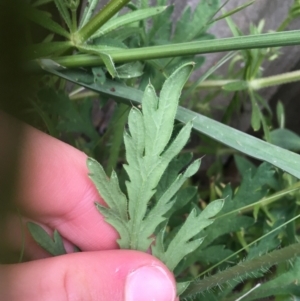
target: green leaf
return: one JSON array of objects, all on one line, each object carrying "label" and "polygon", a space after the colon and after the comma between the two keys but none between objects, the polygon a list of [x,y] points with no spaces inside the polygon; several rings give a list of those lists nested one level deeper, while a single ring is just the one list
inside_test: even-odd
[{"label": "green leaf", "polygon": [[49,14],[43,11],[35,9],[36,8],[31,7],[27,7],[23,10],[27,18],[32,21],[49,30],[68,39],[70,38],[70,34],[60,25],[57,22],[53,21],[51,17],[49,17]]},{"label": "green leaf", "polygon": [[[294,244],[279,250],[276,250],[270,253],[242,263],[215,274],[196,281],[187,288],[183,294],[183,298],[193,297],[202,292],[210,289],[216,286],[220,286],[225,283],[231,281],[238,283],[252,276],[253,277],[252,273],[259,270],[264,271],[271,266],[294,258],[300,254],[299,244]],[[248,297],[244,299],[248,301],[260,299],[260,298],[272,295],[278,290],[282,290],[287,283],[291,283],[297,279],[299,279],[299,273],[300,269],[299,264],[299,259],[296,259],[294,268],[290,272],[282,274],[282,276],[268,282],[262,285],[263,289],[259,288]],[[236,295],[232,301],[237,299]]]},{"label": "green leaf", "polygon": [[300,136],[293,132],[287,129],[281,128],[282,129],[277,129],[272,131],[270,134],[270,142],[273,144],[291,151],[298,152],[300,151]]},{"label": "green leaf", "polygon": [[211,203],[197,216],[195,209],[193,209],[180,229],[172,240],[168,246],[166,251],[164,253],[155,246],[157,245],[152,246],[152,253],[163,261],[170,270],[174,270],[174,269],[183,258],[188,254],[192,252],[199,247],[202,242],[203,242],[204,238],[199,238],[192,241],[193,237],[199,234],[199,232],[213,223],[212,217],[219,213],[224,203],[223,200],[218,200]]},{"label": "green leaf", "polygon": [[32,236],[37,243],[44,249],[52,255],[55,256],[66,254],[62,239],[56,229],[53,233],[53,240],[51,237],[41,226],[32,222],[28,222],[27,225],[29,231]]},{"label": "green leaf", "polygon": [[287,272],[283,272],[273,279],[267,282],[263,283],[255,290],[246,297],[242,299],[246,301],[256,300],[264,298],[275,295],[290,295],[294,293],[299,296],[300,291],[298,283],[300,278],[300,259],[298,256],[291,264],[291,268]]},{"label": "green leaf", "polygon": [[79,25],[79,29],[80,29],[90,20],[99,0],[87,0],[85,4],[85,8],[81,19]]},{"label": "green leaf", "polygon": [[127,209],[127,198],[121,190],[119,186],[118,179],[116,173],[113,171],[110,178],[108,178],[102,166],[95,160],[88,157],[87,164],[89,171],[89,176],[95,185],[99,193],[109,207],[109,208],[103,206],[97,203],[96,204],[97,209],[98,209],[110,224],[112,224],[119,233],[121,238],[118,241],[121,248],[126,248],[128,245],[129,236],[127,224],[128,220]]},{"label": "green leaf", "polygon": [[280,128],[284,128],[285,126],[285,112],[284,107],[281,101],[280,100],[277,104],[276,109],[277,121]]},{"label": "green leaf", "polygon": [[71,32],[72,30],[72,22],[70,14],[65,0],[54,0],[56,6],[61,16],[65,22],[68,27]]},{"label": "green leaf", "polygon": [[[90,176],[109,208],[97,205],[98,209],[117,230],[122,238],[118,241],[121,248],[134,249],[145,251],[149,248],[152,239],[150,238],[157,226],[166,220],[165,214],[170,210],[175,200],[171,200],[188,177],[195,173],[199,169],[200,160],[196,161],[189,166],[183,174],[178,176],[170,186],[161,196],[153,207],[149,209],[148,204],[154,194],[159,181],[171,160],[178,154],[187,141],[192,127],[191,123],[186,124],[179,132],[175,138],[171,140],[176,110],[181,90],[192,70],[194,64],[186,64],[172,74],[166,81],[158,99],[152,86],[149,84],[145,91],[143,99],[142,112],[133,106],[128,117],[128,131],[125,131],[124,136],[127,163],[124,167],[130,180],[126,184],[128,199],[121,193],[116,174],[112,173],[111,179],[108,179],[102,167],[92,159],[88,160]],[[153,140],[150,144],[151,139],[155,139],[157,147],[153,147]],[[162,135],[163,129],[167,131],[167,135]]]},{"label": "green leaf", "polygon": [[56,124],[56,131],[63,131],[69,133],[80,133],[84,134],[92,140],[96,142],[98,140],[99,136],[92,123],[91,118],[92,102],[85,100],[76,102],[72,102],[66,94],[62,91],[57,91],[53,89],[48,88],[39,91],[38,96],[39,100],[41,103],[41,107],[51,118],[54,124]]},{"label": "green leaf", "polygon": [[252,108],[251,121],[251,125],[254,131],[258,131],[260,129],[261,125],[261,114],[260,109],[256,100],[253,94],[251,92],[251,100]]},{"label": "green leaf", "polygon": [[176,285],[176,289],[178,297],[179,296],[186,290],[190,283],[191,282],[180,282],[178,283],[177,281]]},{"label": "green leaf", "polygon": [[[191,41],[200,36],[207,28],[213,17],[219,9],[219,0],[210,0],[212,1],[201,0],[192,14],[189,6],[186,7],[181,17],[176,24],[176,27],[173,40],[174,42],[185,41]],[[194,25],[197,24],[197,26]]]},{"label": "green leaf", "polygon": [[107,70],[113,78],[118,76],[118,74],[113,61],[111,56],[108,54],[103,52],[99,54],[104,63]]},{"label": "green leaf", "polygon": [[[266,161],[299,178],[300,178],[300,156],[294,153],[266,142],[251,136],[214,120],[205,116],[179,106],[176,116],[176,119],[181,122],[186,123],[193,119],[193,128],[199,132],[204,134],[224,144],[245,154],[263,161]],[[116,100],[128,103],[141,104],[142,92],[133,88],[122,85],[112,81],[108,81],[102,86],[89,85],[79,81],[79,76],[83,74],[83,71],[75,70],[68,70],[63,72],[51,69],[45,67],[44,69],[52,73],[76,83],[79,83],[87,88],[109,96],[113,96]]]},{"label": "green leaf", "polygon": [[92,37],[93,39],[104,35],[111,31],[115,30],[119,27],[132,23],[146,19],[161,13],[167,8],[165,7],[152,7],[150,8],[146,8],[131,12],[116,18],[114,18],[105,23]]},{"label": "green leaf", "polygon": [[118,78],[124,78],[124,79],[140,77],[143,73],[143,71],[144,65],[141,63],[137,61],[138,62],[133,62],[121,65],[121,66],[116,67],[116,71],[118,76]]},{"label": "green leaf", "polygon": [[92,70],[92,72],[94,76],[94,82],[96,83],[100,83],[98,84],[103,85],[105,83],[106,79],[106,77],[102,67],[93,67]]}]

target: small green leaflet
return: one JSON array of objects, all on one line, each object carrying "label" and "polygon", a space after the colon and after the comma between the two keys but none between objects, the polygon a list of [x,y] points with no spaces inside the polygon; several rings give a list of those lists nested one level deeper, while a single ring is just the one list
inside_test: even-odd
[{"label": "small green leaflet", "polygon": [[60,235],[56,229],[53,234],[53,240],[51,237],[42,227],[37,224],[32,222],[27,222],[27,226],[32,236],[37,243],[44,249],[52,255],[55,256],[66,254],[66,252]]},{"label": "small green leaflet", "polygon": [[163,239],[164,229],[160,232],[156,240],[156,244],[152,246],[152,253],[166,264],[170,270],[174,270],[180,261],[188,254],[192,252],[198,248],[205,238],[203,237],[192,240],[192,238],[199,234],[202,230],[208,226],[213,223],[213,219],[210,219],[219,213],[223,206],[224,202],[223,200],[216,200],[208,205],[199,215],[196,214],[196,210],[194,208],[187,218],[185,222],[170,243],[165,252],[162,241]]}]

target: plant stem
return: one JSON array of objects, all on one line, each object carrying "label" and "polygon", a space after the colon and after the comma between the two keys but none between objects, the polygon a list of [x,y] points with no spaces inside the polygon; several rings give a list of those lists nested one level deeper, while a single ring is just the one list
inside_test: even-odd
[{"label": "plant stem", "polygon": [[300,255],[300,244],[299,243],[280,249],[281,250],[276,250],[268,254],[261,256],[249,261],[244,261],[233,267],[227,269],[212,276],[193,282],[187,289],[183,294],[183,298],[192,297],[201,292],[209,289],[216,286],[220,286],[225,283],[231,281],[235,279],[241,280],[254,273],[262,269],[266,269],[274,265],[288,260]]},{"label": "plant stem", "polygon": [[[109,51],[109,54],[115,63],[122,63],[132,61],[157,59],[161,58],[200,54],[218,52],[222,52],[234,50],[251,49],[285,46],[298,45],[300,44],[300,30],[272,33],[256,35],[252,35],[220,39],[216,40],[211,40],[192,42],[164,45],[139,48],[123,49],[114,49]],[[55,59],[58,63],[66,67],[75,67],[103,65],[103,62],[100,56],[90,55],[81,55],[60,57]]]},{"label": "plant stem", "polygon": [[298,71],[294,71],[277,75],[263,78],[255,79],[251,80],[249,83],[249,87],[253,89],[253,90],[257,90],[268,87],[278,85],[285,84],[293,82],[298,81],[300,80],[300,70],[296,70]]},{"label": "plant stem", "polygon": [[104,24],[119,11],[128,3],[131,1],[129,0],[112,0],[105,6],[104,6],[102,10],[98,13],[84,26],[75,34],[75,39],[76,43],[81,44],[85,42],[87,40]]},{"label": "plant stem", "polygon": [[[248,81],[249,88],[253,90],[259,90],[268,87],[274,86],[291,83],[291,82],[300,81],[300,70],[296,70],[298,71],[293,71],[277,75],[266,77],[255,79]],[[225,85],[229,83],[237,82],[240,81],[236,79],[233,79],[229,80],[210,80],[204,81],[197,85],[196,89],[212,89],[221,88]],[[190,84],[186,84],[186,88],[190,88]]]}]

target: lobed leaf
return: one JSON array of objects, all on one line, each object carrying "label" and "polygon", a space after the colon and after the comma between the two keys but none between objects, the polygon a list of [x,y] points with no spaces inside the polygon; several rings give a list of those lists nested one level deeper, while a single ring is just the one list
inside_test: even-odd
[{"label": "lobed leaf", "polygon": [[197,210],[193,209],[180,229],[170,243],[166,250],[162,255],[162,250],[157,249],[156,246],[152,246],[152,250],[154,255],[159,257],[168,267],[172,271],[184,257],[195,250],[200,246],[204,239],[204,237],[192,240],[195,236],[199,234],[202,230],[214,222],[210,218],[219,213],[222,208],[224,203],[223,200],[218,200],[211,203],[197,216],[196,211]]},{"label": "lobed leaf", "polygon": [[37,243],[44,249],[52,255],[55,256],[66,254],[62,239],[60,235],[56,229],[53,233],[53,240],[51,237],[41,226],[37,224],[32,222],[27,222],[27,226],[32,236]]}]

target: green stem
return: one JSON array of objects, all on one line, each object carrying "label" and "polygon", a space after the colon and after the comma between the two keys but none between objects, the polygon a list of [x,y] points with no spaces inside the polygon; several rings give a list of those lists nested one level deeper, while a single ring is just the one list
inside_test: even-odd
[{"label": "green stem", "polygon": [[[173,44],[158,46],[153,46],[140,48],[122,49],[118,49],[110,50],[109,53],[115,63],[121,63],[140,60],[147,60],[178,56],[193,55],[208,53],[247,49],[298,45],[300,44],[300,30],[299,30],[276,33],[271,33],[228,38],[221,39]],[[66,67],[75,67],[103,65],[103,62],[100,56],[88,55],[81,55],[60,57],[56,59],[56,62]]]},{"label": "green stem", "polygon": [[281,249],[280,250],[276,250],[268,254],[261,256],[249,261],[242,262],[235,266],[227,269],[212,276],[193,282],[183,294],[182,297],[185,298],[189,297],[193,297],[203,291],[207,290],[216,286],[220,286],[225,283],[236,279],[240,281],[250,275],[262,269],[264,270],[272,266],[291,259],[295,257],[300,255],[300,244],[298,243]]},{"label": "green stem", "polygon": [[[214,89],[221,88],[227,84],[235,82],[239,82],[239,80],[235,79],[231,79],[227,80],[207,80],[200,83],[194,88],[199,89]],[[184,87],[188,88],[192,86],[191,85],[193,84],[189,83]]]},{"label": "green stem", "polygon": [[249,83],[249,87],[253,89],[253,90],[257,90],[268,87],[278,85],[285,84],[293,82],[298,81],[300,80],[300,70],[296,70],[298,71],[294,71],[277,75],[268,77],[251,80]]},{"label": "green stem", "polygon": [[[291,82],[300,81],[300,70],[296,70],[298,71],[293,71],[277,75],[261,78],[255,79],[248,81],[249,87],[253,90],[259,90],[268,87],[274,86],[291,83]],[[204,81],[197,85],[196,89],[214,89],[221,88],[225,85],[229,83],[237,82],[240,80],[234,79],[230,80],[210,80]],[[184,87],[189,88],[192,84],[188,84]]]},{"label": "green stem", "polygon": [[128,3],[131,1],[129,0],[112,0],[105,6],[104,6],[102,10],[98,13],[84,26],[75,34],[75,44],[81,44],[87,40],[103,25],[119,11]]}]

